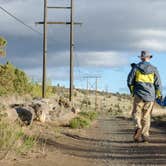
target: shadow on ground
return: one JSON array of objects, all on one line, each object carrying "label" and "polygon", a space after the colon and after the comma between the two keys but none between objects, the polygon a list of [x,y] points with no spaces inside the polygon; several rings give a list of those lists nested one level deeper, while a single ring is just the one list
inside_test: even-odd
[{"label": "shadow on ground", "polygon": [[[89,133],[88,137],[85,137],[68,133],[62,133],[65,139],[61,140],[56,140],[46,139],[40,138],[40,142],[46,141],[47,146],[57,149],[66,154],[74,156],[88,159],[92,159],[100,161],[105,161],[109,162],[114,161],[121,163],[123,161],[132,164],[140,164],[151,165],[166,164],[166,135],[165,131],[161,128],[157,130],[155,128],[157,124],[153,124],[154,131],[152,133],[152,138],[149,144],[141,143],[139,144],[133,143],[132,138],[133,129],[132,128],[132,123],[128,120],[121,120],[119,123],[117,119],[110,119],[105,120],[99,119],[99,128],[93,128],[88,130]],[[96,136],[91,136],[90,133],[95,133],[96,131]]]}]

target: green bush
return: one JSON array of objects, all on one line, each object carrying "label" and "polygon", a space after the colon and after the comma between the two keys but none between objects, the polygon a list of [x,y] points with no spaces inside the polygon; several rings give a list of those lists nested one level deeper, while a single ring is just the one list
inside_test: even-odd
[{"label": "green bush", "polygon": [[73,119],[70,121],[70,122],[69,126],[74,129],[79,128],[84,128],[89,126],[90,125],[90,121],[89,120],[82,117],[77,117]]},{"label": "green bush", "polygon": [[88,119],[91,121],[95,120],[98,116],[98,113],[94,111],[90,111],[88,112],[80,112],[79,115]]},{"label": "green bush", "polygon": [[17,148],[17,152],[23,154],[21,153],[25,153],[31,150],[37,143],[37,137],[30,136],[26,136],[24,135],[22,144],[20,144],[22,145]]},{"label": "green bush", "polygon": [[90,126],[91,121],[95,120],[98,116],[98,113],[93,111],[88,111],[90,112],[81,112],[79,113],[79,117],[77,117],[71,120],[69,125],[70,127],[75,129],[76,128],[84,128]]},{"label": "green bush", "polygon": [[4,95],[16,93],[21,94],[25,94],[30,92],[32,87],[31,88],[31,83],[30,83],[28,78],[24,72],[19,69],[18,69],[8,62],[4,65],[0,65],[0,94],[1,96]]},{"label": "green bush", "polygon": [[[36,83],[32,83],[28,77],[25,72],[17,68],[13,65],[11,63],[7,62],[6,64],[2,65],[0,65],[0,96],[4,95],[17,94],[21,95],[25,94],[29,94],[34,97],[41,97],[42,95],[42,88],[40,84]],[[47,89],[46,87],[47,97],[49,97],[53,95],[53,88],[48,82],[47,85]]]}]

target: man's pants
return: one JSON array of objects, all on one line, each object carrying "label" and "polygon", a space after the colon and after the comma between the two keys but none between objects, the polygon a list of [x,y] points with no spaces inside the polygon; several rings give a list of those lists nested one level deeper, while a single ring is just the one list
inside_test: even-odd
[{"label": "man's pants", "polygon": [[151,114],[153,109],[154,103],[155,102],[146,102],[142,100],[142,99],[137,96],[135,96],[134,99],[133,109],[132,114],[136,128],[138,128],[142,129],[142,135],[145,136],[149,136],[149,133],[151,121]]}]

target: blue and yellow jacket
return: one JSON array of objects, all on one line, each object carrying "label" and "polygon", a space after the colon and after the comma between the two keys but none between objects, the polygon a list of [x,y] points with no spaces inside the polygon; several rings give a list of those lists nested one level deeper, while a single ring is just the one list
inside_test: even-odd
[{"label": "blue and yellow jacket", "polygon": [[131,93],[133,94],[131,95],[136,95],[143,99],[145,101],[150,101],[150,102],[155,100],[155,98],[162,96],[162,88],[161,81],[157,68],[152,65],[148,62],[140,62],[140,63],[133,65],[132,64],[132,69],[130,72],[128,76],[127,83]]}]

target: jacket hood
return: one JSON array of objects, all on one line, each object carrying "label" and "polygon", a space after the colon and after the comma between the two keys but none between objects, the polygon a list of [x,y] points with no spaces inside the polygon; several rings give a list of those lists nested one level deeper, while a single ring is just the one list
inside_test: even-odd
[{"label": "jacket hood", "polygon": [[148,62],[141,62],[136,65],[136,66],[142,73],[146,74],[150,74],[154,72],[154,67]]}]

